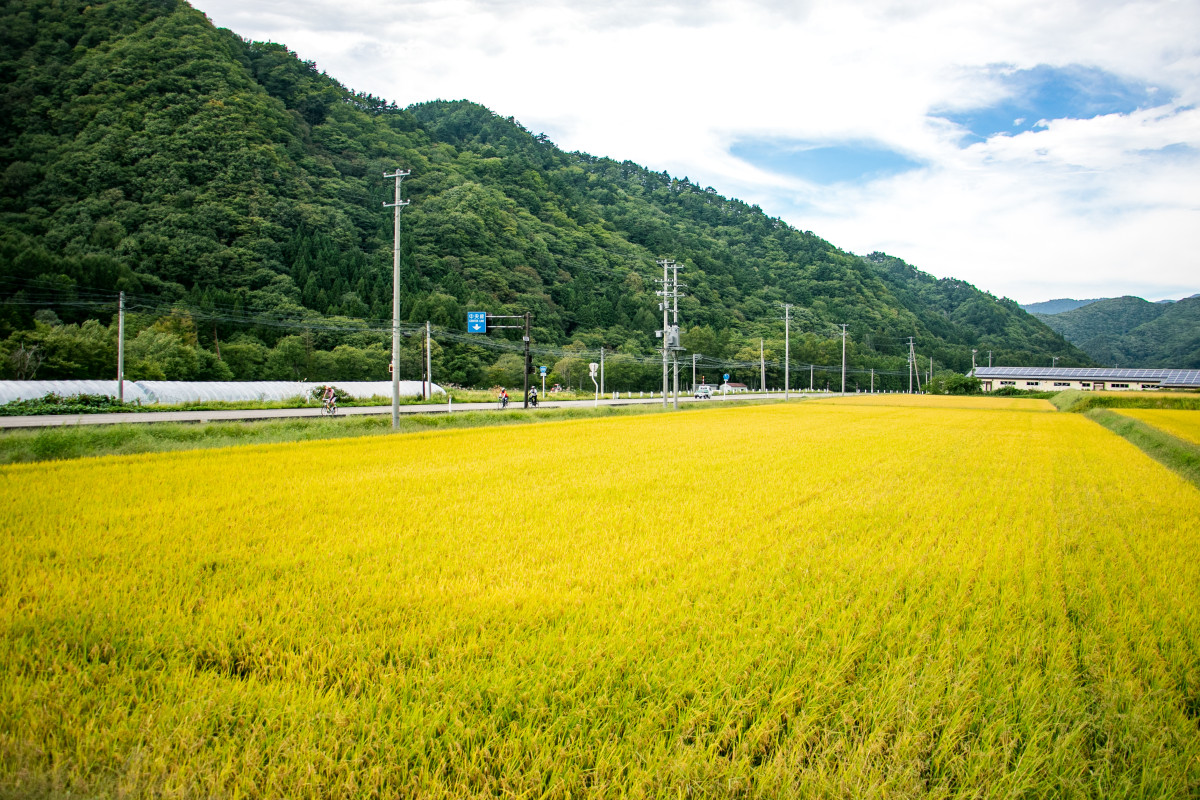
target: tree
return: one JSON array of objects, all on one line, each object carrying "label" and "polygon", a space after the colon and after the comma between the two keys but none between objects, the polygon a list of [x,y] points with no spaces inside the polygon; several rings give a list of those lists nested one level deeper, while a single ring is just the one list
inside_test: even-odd
[{"label": "tree", "polygon": [[514,387],[523,387],[524,383],[523,370],[524,360],[522,355],[511,353],[505,353],[498,359],[496,363],[484,371],[484,382],[492,387],[501,386],[509,388]]},{"label": "tree", "polygon": [[38,370],[45,360],[45,356],[40,346],[36,345],[27,345],[20,342],[8,357],[14,376],[16,380],[30,380],[34,378]]}]

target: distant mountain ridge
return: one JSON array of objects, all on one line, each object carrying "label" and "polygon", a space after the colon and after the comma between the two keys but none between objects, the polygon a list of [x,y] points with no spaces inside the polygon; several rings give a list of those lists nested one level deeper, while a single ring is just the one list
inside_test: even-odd
[{"label": "distant mountain ridge", "polygon": [[1052,315],[1067,312],[1107,298],[1100,298],[1081,300],[1062,298],[1028,304],[1022,304],[1020,307],[1027,312],[1034,314]]},{"label": "distant mountain ridge", "polygon": [[1037,313],[1033,315],[1078,346],[1099,363],[1120,367],[1200,368],[1200,294],[1177,301],[1152,303],[1138,297],[1128,296],[1094,301],[1063,313]]}]

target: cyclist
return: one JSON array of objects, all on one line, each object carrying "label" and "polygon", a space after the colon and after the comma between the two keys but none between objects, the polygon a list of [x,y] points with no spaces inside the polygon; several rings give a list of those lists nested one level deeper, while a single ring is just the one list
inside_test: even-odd
[{"label": "cyclist", "polygon": [[509,401],[509,397],[506,389],[502,387],[500,390],[498,399],[500,403],[502,408],[506,408]]},{"label": "cyclist", "polygon": [[323,405],[328,413],[334,413],[336,409],[336,396],[334,387],[331,385],[326,385],[323,397]]},{"label": "cyclist", "polygon": [[538,395],[536,387],[531,387],[529,394],[529,402],[532,407],[537,407],[538,401]]}]

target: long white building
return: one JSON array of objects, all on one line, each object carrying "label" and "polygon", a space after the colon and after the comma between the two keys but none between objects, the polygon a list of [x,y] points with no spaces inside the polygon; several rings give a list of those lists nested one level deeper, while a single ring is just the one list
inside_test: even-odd
[{"label": "long white building", "polygon": [[1112,368],[1000,367],[977,367],[972,374],[981,380],[981,389],[986,392],[995,391],[1008,387],[1030,391],[1059,391],[1069,389],[1100,391],[1133,391],[1169,389],[1200,389],[1200,370]]}]

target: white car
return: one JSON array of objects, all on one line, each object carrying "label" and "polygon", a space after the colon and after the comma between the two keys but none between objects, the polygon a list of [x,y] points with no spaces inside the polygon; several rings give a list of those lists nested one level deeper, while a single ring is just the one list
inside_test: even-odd
[{"label": "white car", "polygon": [[694,399],[711,399],[712,395],[712,386],[702,384],[696,387],[694,391]]}]

